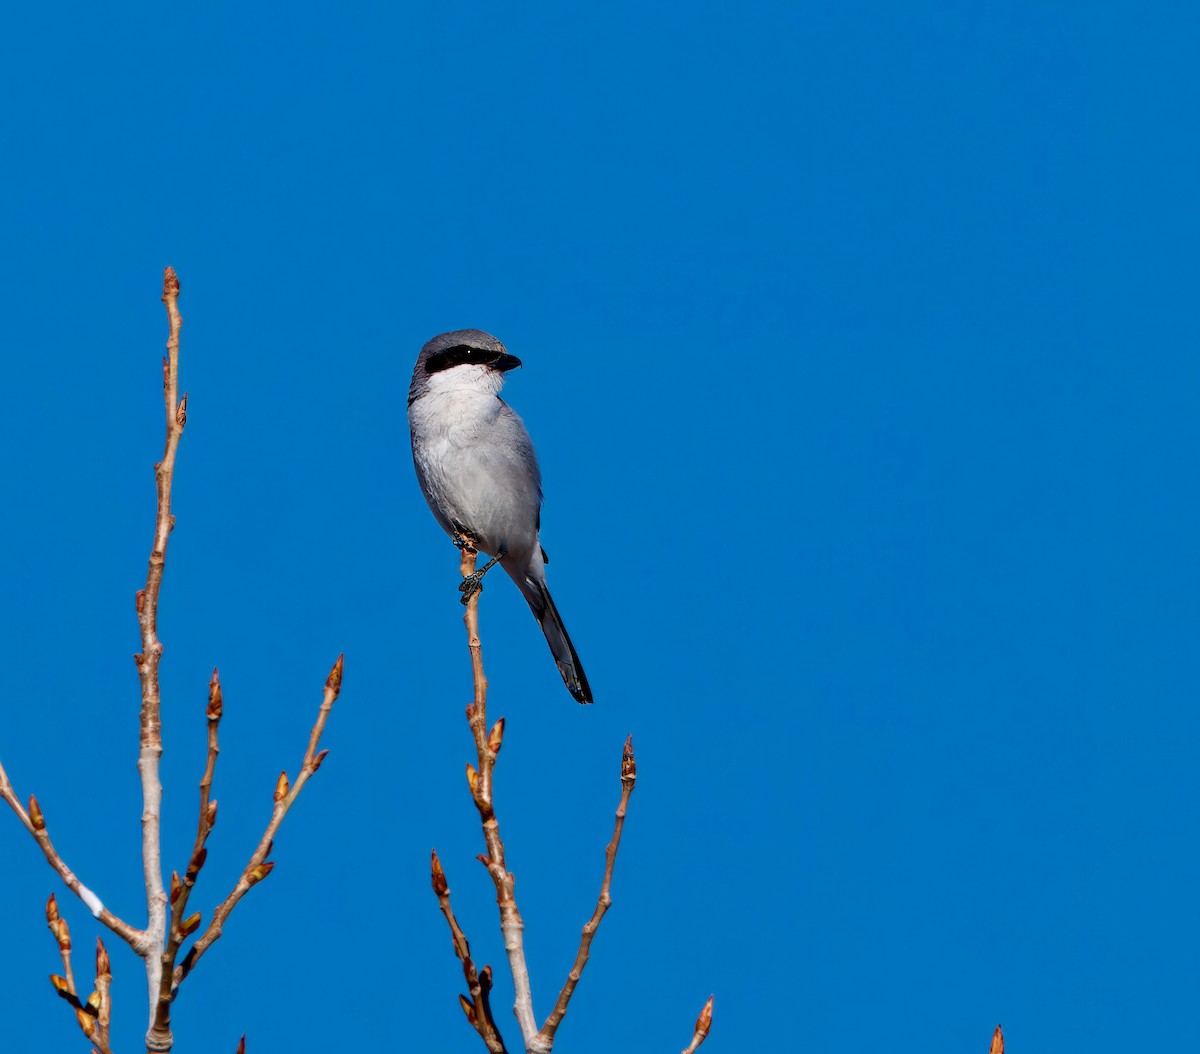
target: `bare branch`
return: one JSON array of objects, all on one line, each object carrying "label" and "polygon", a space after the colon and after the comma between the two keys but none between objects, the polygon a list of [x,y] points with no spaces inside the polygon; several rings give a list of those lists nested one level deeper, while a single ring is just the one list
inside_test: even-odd
[{"label": "bare branch", "polygon": [[547,1050],[552,1046],[556,1031],[567,1010],[568,1005],[588,960],[592,941],[603,917],[611,904],[610,889],[626,811],[636,780],[636,766],[631,735],[624,746],[621,768],[621,795],[615,818],[614,832],[605,852],[606,864],[596,908],[588,922],[584,925],[580,944],[575,961],[556,1003],[539,1034]]},{"label": "bare branch", "polygon": [[[480,817],[487,854],[480,857],[494,883],[502,933],[515,989],[514,1010],[527,1052],[541,1051],[533,1006],[531,984],[523,947],[524,926],[515,899],[515,876],[507,870],[504,849],[494,808],[492,795],[494,766],[503,735],[503,726],[499,721],[489,736],[486,711],[487,683],[483,665],[478,620],[478,603],[480,594],[476,592],[469,600],[464,618],[473,668],[474,699],[466,712],[477,750],[478,771],[468,766],[471,792]],[[474,572],[476,553],[471,546],[462,549],[461,572],[464,578]]]},{"label": "bare branch", "polygon": [[59,915],[55,895],[51,894],[48,900],[46,910],[47,924],[59,947],[64,969],[65,980],[67,984],[67,989],[72,995],[77,994],[74,978],[71,959],[71,942],[69,930],[66,920]]},{"label": "bare branch", "polygon": [[171,509],[171,492],[176,456],[186,419],[186,394],[180,400],[178,377],[181,318],[178,309],[180,285],[173,267],[164,269],[163,296],[169,323],[167,354],[163,361],[163,385],[166,431],[163,457],[155,467],[157,499],[154,539],[148,563],[146,586],[136,594],[136,608],[143,650],[135,656],[141,687],[139,771],[143,796],[142,829],[142,858],[148,917],[144,949],[150,1005],[150,1022],[146,1040],[148,1049],[168,1050],[172,1042],[170,1031],[155,1030],[156,1010],[163,960],[157,953],[164,945],[167,899],[162,880],[160,830],[162,788],[159,772],[162,744],[160,713],[161,704],[158,671],[163,647],[157,636],[157,613],[168,541],[175,522]]},{"label": "bare branch", "polygon": [[460,1001],[469,1022],[476,1030],[489,1050],[495,1054],[508,1054],[495,1023],[488,998],[491,986],[491,966],[485,966],[483,973],[479,973],[470,955],[469,944],[450,906],[450,892],[440,860],[434,850],[431,863],[432,885],[451,932],[456,955],[462,961],[464,976],[470,993],[469,997],[460,997]]},{"label": "bare branch", "polygon": [[[345,656],[339,655],[325,683],[323,698],[308,743],[301,767],[294,783],[287,785],[286,774],[277,782],[272,814],[263,835],[233,889],[215,910],[208,926],[173,972],[168,1002],[174,998],[179,985],[191,971],[204,953],[221,936],[225,920],[249,889],[266,877],[274,867],[274,863],[266,860],[271,850],[276,832],[309,778],[318,770],[327,753],[316,749],[332,707],[340,692]],[[210,723],[210,759],[214,756],[212,752],[215,734]]]},{"label": "bare branch", "polygon": [[99,1050],[107,1051],[110,1038],[111,1012],[111,986],[112,976],[109,958],[102,940],[97,937],[96,964],[96,976],[95,989],[98,997],[97,1030],[93,1041]]},{"label": "bare branch", "polygon": [[206,841],[215,824],[217,812],[217,802],[209,799],[218,751],[218,729],[223,710],[223,701],[218,671],[215,667],[210,681],[206,715],[208,726],[208,745],[206,766],[199,785],[200,793],[199,812],[196,839],[183,880],[173,872],[169,897],[171,913],[166,944],[162,953],[160,978],[154,1015],[154,1031],[161,1033],[170,1033],[170,1008],[176,961],[181,944],[199,925],[199,916],[184,918],[191,891],[207,857]]},{"label": "bare branch", "polygon": [[714,996],[710,995],[695,1024],[692,1040],[681,1054],[693,1054],[701,1045],[707,1037],[711,1028],[713,1010]]},{"label": "bare branch", "polygon": [[38,844],[47,861],[68,887],[88,908],[94,917],[137,950],[144,944],[145,934],[116,916],[105,908],[99,897],[80,881],[55,849],[46,830],[44,818],[34,796],[30,798],[31,809],[27,812],[20,802],[2,765],[0,765],[0,796],[11,808]]}]

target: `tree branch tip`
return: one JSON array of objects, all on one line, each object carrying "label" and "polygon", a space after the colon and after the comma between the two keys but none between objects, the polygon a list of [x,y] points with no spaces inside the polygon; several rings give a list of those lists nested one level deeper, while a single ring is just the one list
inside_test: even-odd
[{"label": "tree branch tip", "polygon": [[245,1054],[246,1044],[246,1037],[244,1033],[240,1039],[236,1050],[236,1054]]},{"label": "tree branch tip", "polygon": [[621,778],[622,782],[627,782],[631,784],[636,780],[636,761],[633,749],[632,736],[629,735],[624,746],[621,767]]},{"label": "tree branch tip", "polygon": [[217,669],[214,667],[213,676],[209,683],[209,693],[206,708],[206,717],[211,722],[219,721],[223,712],[223,697]]},{"label": "tree branch tip", "polygon": [[325,686],[327,690],[331,691],[336,699],[340,689],[343,677],[344,663],[344,653],[340,653],[329,674]]},{"label": "tree branch tip", "polygon": [[714,995],[710,995],[701,1012],[695,1024],[695,1033],[702,1037],[706,1037],[711,1029],[713,1011]]},{"label": "tree branch tip", "polygon": [[993,1036],[989,1054],[1004,1054],[1004,1040],[1002,1032],[1002,1027],[998,1023]]},{"label": "tree branch tip", "polygon": [[449,895],[449,888],[445,874],[436,850],[432,850],[431,855],[431,882],[436,895],[440,898]]},{"label": "tree branch tip", "polygon": [[50,893],[46,907],[46,914],[47,922],[50,923],[59,917],[55,893]]},{"label": "tree branch tip", "polygon": [[163,281],[163,294],[162,298],[165,303],[170,298],[178,297],[180,290],[180,283],[174,268],[168,265],[164,268]]},{"label": "tree branch tip", "polygon": [[101,976],[111,974],[111,965],[109,957],[102,938],[98,936],[97,939],[96,962],[96,972],[98,977]]}]

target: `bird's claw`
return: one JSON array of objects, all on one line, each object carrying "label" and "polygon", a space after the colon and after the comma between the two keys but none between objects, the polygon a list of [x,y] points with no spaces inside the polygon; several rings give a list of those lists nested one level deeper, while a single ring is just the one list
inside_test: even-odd
[{"label": "bird's claw", "polygon": [[476,554],[478,551],[466,536],[455,530],[452,536],[453,544],[460,550],[470,554]]},{"label": "bird's claw", "polygon": [[506,555],[506,551],[500,551],[481,568],[464,577],[458,588],[464,594],[461,600],[462,605],[467,605],[475,594],[482,592],[483,584],[483,579],[486,573]]},{"label": "bird's claw", "polygon": [[477,571],[465,577],[458,587],[459,591],[463,593],[461,600],[462,605],[467,605],[475,594],[482,592],[484,575],[482,571]]}]

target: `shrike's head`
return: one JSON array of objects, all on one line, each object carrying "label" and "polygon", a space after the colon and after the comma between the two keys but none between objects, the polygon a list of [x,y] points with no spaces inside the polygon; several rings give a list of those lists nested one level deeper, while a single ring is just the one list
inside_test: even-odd
[{"label": "shrike's head", "polygon": [[441,334],[424,344],[414,368],[408,400],[409,405],[422,396],[456,390],[480,391],[498,395],[503,385],[505,372],[521,365],[520,360],[508,353],[500,341],[486,332],[470,329]]}]

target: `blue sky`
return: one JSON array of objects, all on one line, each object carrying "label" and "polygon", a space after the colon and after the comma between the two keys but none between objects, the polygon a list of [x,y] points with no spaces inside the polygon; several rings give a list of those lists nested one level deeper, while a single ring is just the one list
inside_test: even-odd
[{"label": "blue sky", "polygon": [[[183,385],[190,393],[162,612],[167,858],[181,868],[191,843],[209,671],[220,666],[227,707],[215,791],[222,813],[193,905],[207,914],[233,882],[267,818],[278,770],[297,766],[330,663],[346,652],[344,692],[324,738],[332,753],[276,839],[274,874],[238,910],[175,1004],[176,1052],[230,1050],[246,1031],[251,1054],[342,1047],[481,1050],[456,1004],[462,978],[428,883],[428,851],[438,847],[476,956],[503,976],[503,951],[462,768],[472,749],[462,711],[470,692],[453,550],[428,514],[412,473],[403,397],[421,343],[447,328],[484,327],[525,361],[505,390],[539,444],[550,582],[595,689],[595,707],[573,704],[520,597],[492,578],[481,607],[493,713],[509,720],[496,796],[524,918],[538,1015],[548,1012],[598,890],[625,734],[634,734],[640,769],[608,916],[558,1042],[561,1051],[680,1050],[708,993],[718,996],[710,1050],[982,1052],[998,1020],[1019,1054],[1166,1049],[1189,1032],[1197,982],[1197,539],[1195,15],[1181,4],[857,4],[311,5],[9,9],[0,24],[3,347],[0,417],[9,513],[0,522],[0,651],[7,701],[0,756],[22,795],[36,791],[65,857],[118,913],[140,923],[134,593],[145,576],[160,439],[161,266],[175,265],[183,282]],[[55,890],[82,949],[97,935],[11,817],[0,817],[0,990],[7,1050],[87,1049],[45,978],[58,962],[41,910]],[[137,1049],[145,1018],[142,963],[112,941],[117,1049]],[[517,1040],[503,979],[494,1000],[506,1039]]]}]

